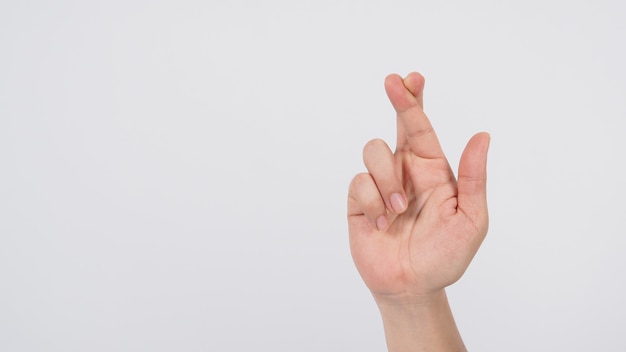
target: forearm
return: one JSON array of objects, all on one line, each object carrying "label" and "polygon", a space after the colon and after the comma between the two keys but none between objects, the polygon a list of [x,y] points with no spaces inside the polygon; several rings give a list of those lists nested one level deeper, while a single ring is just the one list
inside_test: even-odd
[{"label": "forearm", "polygon": [[456,325],[444,289],[437,293],[418,302],[407,303],[403,302],[389,302],[380,298],[376,300],[382,316],[387,344],[389,352],[412,352],[416,351],[443,352],[461,352],[466,350]]}]

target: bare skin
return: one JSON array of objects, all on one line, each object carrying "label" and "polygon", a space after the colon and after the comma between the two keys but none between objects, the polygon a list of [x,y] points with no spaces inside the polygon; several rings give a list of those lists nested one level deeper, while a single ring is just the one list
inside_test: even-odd
[{"label": "bare skin", "polygon": [[395,153],[383,140],[376,139],[367,143],[363,152],[364,162],[368,172],[356,175],[350,184],[348,200],[348,221],[352,256],[362,278],[372,293],[381,312],[389,351],[466,351],[446,299],[445,288],[455,282],[463,275],[487,233],[488,219],[486,196],[486,165],[490,136],[486,133],[478,133],[469,140],[460,160],[457,179],[451,169],[429,120],[423,110],[424,78],[418,73],[412,73],[404,78],[394,74],[388,76],[385,81],[386,92],[397,114],[397,140]]}]

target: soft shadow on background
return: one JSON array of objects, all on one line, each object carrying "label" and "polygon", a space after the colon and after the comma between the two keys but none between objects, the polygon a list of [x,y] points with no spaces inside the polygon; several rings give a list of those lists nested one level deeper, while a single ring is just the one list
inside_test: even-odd
[{"label": "soft shadow on background", "polygon": [[468,348],[477,351],[620,351],[626,343],[621,319],[626,313],[626,244],[623,220],[626,95],[626,5],[619,1],[438,2],[434,1],[303,2],[285,1],[129,1],[3,1],[0,5],[0,351],[345,351],[385,351],[382,327],[376,307],[353,266],[348,249],[344,206],[348,183],[355,173],[362,171],[361,148],[370,138],[381,137],[394,144],[394,115],[382,88],[385,75],[419,70],[426,78],[426,108],[455,169],[463,146],[472,133],[486,129],[492,136],[489,170],[490,234],[463,279],[449,289],[451,303]]}]

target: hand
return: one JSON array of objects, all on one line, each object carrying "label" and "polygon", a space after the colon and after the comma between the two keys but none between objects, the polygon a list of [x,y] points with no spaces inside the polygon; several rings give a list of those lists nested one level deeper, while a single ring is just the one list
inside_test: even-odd
[{"label": "hand", "polygon": [[385,81],[386,92],[397,114],[397,146],[394,154],[384,141],[377,139],[368,142],[364,148],[364,162],[368,172],[356,175],[350,184],[348,202],[348,218],[351,250],[354,261],[363,279],[378,303],[403,303],[413,304],[439,293],[462,276],[486,235],[488,226],[488,216],[486,200],[486,162],[490,136],[486,133],[478,133],[469,140],[460,160],[457,181],[450,167],[429,120],[423,111],[423,95],[424,79],[419,73],[412,73],[403,79],[397,75],[389,75]]}]

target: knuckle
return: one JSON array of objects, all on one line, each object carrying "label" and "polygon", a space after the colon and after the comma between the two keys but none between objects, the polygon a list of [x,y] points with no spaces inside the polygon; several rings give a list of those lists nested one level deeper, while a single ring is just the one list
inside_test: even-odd
[{"label": "knuckle", "polygon": [[430,126],[421,127],[408,130],[407,134],[409,138],[414,139],[422,138],[433,133],[434,131],[433,127],[429,125]]},{"label": "knuckle", "polygon": [[385,212],[385,205],[373,180],[370,174],[366,173],[358,173],[352,180],[350,186],[349,196],[357,202],[364,213],[369,216],[379,215]]},{"label": "knuckle", "polygon": [[365,212],[366,213],[372,216],[376,216],[382,214],[384,211],[384,205],[381,200],[376,199],[373,199],[362,202],[362,206]]},{"label": "knuckle", "polygon": [[349,188],[356,190],[362,189],[364,185],[369,183],[371,178],[371,176],[367,173],[358,173],[353,179],[351,183],[351,187]]},{"label": "knuckle", "polygon": [[366,143],[363,149],[363,155],[367,155],[387,146],[385,141],[381,140],[383,139],[376,138],[371,140]]}]

